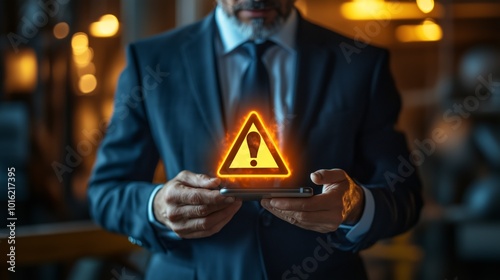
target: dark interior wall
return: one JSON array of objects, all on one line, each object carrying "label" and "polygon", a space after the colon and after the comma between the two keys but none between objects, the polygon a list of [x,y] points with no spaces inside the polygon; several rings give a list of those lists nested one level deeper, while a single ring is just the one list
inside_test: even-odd
[{"label": "dark interior wall", "polygon": [[175,17],[176,9],[176,0],[151,0],[147,1],[135,0],[126,0],[121,1],[122,23],[122,41],[124,44],[162,32],[175,27],[176,23]]}]

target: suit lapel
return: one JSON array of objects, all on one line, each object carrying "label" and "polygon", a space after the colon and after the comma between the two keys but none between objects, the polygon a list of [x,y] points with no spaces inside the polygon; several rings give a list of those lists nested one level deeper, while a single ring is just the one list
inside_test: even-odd
[{"label": "suit lapel", "polygon": [[[333,56],[328,46],[324,43],[323,38],[313,31],[318,30],[310,23],[299,17],[299,23],[297,33],[297,52],[298,50],[295,92],[293,115],[295,116],[292,122],[292,127],[290,133],[297,135],[307,136],[309,130],[317,120],[317,112],[322,104],[326,93],[326,86],[333,70]],[[304,139],[298,139],[301,143]]]},{"label": "suit lapel", "polygon": [[219,143],[221,139],[224,139],[225,131],[224,115],[222,105],[222,98],[220,92],[219,81],[215,53],[215,45],[214,40],[216,32],[216,25],[213,13],[205,19],[197,33],[192,34],[189,40],[187,40],[183,46],[183,62],[188,78],[189,84],[197,106],[201,113],[202,120],[216,143]]}]

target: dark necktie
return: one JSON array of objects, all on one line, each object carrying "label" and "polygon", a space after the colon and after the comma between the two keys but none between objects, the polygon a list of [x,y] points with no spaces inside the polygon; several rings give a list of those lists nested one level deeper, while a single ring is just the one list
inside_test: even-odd
[{"label": "dark necktie", "polygon": [[245,43],[241,47],[248,53],[251,58],[251,62],[248,68],[244,74],[241,83],[241,97],[239,102],[237,119],[240,119],[247,115],[252,110],[258,111],[265,120],[268,121],[272,118],[272,98],[270,86],[270,81],[268,72],[262,60],[263,55],[269,47],[275,45],[270,41],[266,41],[260,44],[250,41]]}]

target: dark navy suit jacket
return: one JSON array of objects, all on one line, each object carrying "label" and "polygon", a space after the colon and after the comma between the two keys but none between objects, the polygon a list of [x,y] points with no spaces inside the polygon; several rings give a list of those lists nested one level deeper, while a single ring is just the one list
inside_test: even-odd
[{"label": "dark navy suit jacket", "polygon": [[283,153],[289,155],[293,176],[283,182],[283,186],[311,186],[309,172],[325,168],[341,168],[370,190],[374,196],[375,210],[373,223],[366,236],[356,243],[348,242],[342,229],[327,235],[305,230],[282,221],[252,202],[245,202],[237,214],[219,233],[207,238],[177,241],[148,221],[148,200],[155,185],[150,182],[159,159],[163,160],[168,180],[183,170],[215,176],[226,137],[226,118],[223,113],[214,49],[217,30],[213,14],[201,22],[132,44],[127,49],[127,65],[120,78],[116,92],[114,113],[101,146],[88,189],[91,212],[95,220],[106,229],[129,236],[131,241],[153,252],[148,271],[148,279],[361,279],[366,277],[358,252],[379,240],[404,232],[417,222],[422,202],[419,182],[415,173],[401,167],[401,158],[409,159],[404,136],[393,129],[400,110],[400,99],[389,70],[387,51],[371,46],[365,47],[347,57],[341,49],[354,45],[354,41],[299,18],[297,33],[298,58],[294,114],[288,129]]}]

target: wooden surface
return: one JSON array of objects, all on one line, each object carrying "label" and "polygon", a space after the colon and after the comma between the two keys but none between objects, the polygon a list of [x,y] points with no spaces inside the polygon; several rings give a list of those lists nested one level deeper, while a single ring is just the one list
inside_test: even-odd
[{"label": "wooden surface", "polygon": [[[126,237],[105,231],[89,221],[75,222],[18,227],[16,229],[15,247],[16,249],[16,266],[73,260],[85,256],[107,256],[130,252],[141,248],[131,244]],[[7,231],[3,230],[0,233],[0,265],[5,271],[7,263],[7,258],[6,253],[11,245],[7,244]]]}]

